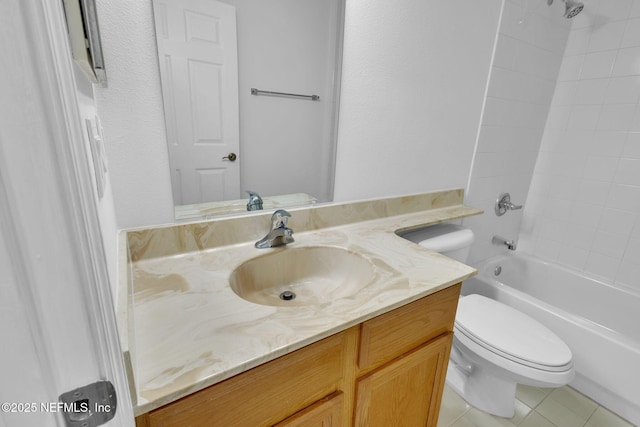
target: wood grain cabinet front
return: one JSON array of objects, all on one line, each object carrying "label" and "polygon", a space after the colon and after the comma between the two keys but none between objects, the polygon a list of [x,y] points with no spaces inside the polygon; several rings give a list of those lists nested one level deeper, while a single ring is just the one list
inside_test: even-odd
[{"label": "wood grain cabinet front", "polygon": [[396,360],[360,378],[357,383],[355,421],[356,426],[378,427],[405,426],[436,426],[438,417],[452,337],[452,333],[447,333],[400,357]]},{"label": "wood grain cabinet front", "polygon": [[279,423],[274,427],[340,427],[345,426],[343,416],[345,408],[344,403],[344,393],[337,392],[319,401]]},{"label": "wood grain cabinet front", "polygon": [[444,384],[444,380],[453,335],[452,331],[460,288],[458,284],[391,311],[202,390],[136,418],[137,427],[202,426],[246,427],[267,426],[289,427],[384,426],[436,426]]}]

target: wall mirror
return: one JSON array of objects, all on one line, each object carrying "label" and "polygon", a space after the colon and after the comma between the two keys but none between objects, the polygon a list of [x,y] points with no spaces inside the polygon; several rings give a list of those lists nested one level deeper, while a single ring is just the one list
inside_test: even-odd
[{"label": "wall mirror", "polygon": [[332,200],[344,18],[344,0],[152,0],[161,80],[173,196],[177,219],[247,211],[248,190],[258,193],[263,200],[264,209]]}]

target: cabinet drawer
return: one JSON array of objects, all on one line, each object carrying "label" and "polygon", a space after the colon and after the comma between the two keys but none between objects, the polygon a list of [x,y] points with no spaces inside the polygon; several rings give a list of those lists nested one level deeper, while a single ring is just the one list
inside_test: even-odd
[{"label": "cabinet drawer", "polygon": [[457,284],[387,313],[383,314],[365,322],[361,326],[361,341],[358,365],[361,373],[368,371],[442,334],[453,330],[453,326],[461,285]]},{"label": "cabinet drawer", "polygon": [[272,425],[303,409],[344,386],[346,360],[355,361],[357,336],[358,331],[356,327],[330,337],[214,385],[142,416],[138,420],[138,425],[159,426],[218,426],[251,427]]},{"label": "cabinet drawer", "polygon": [[341,392],[337,392],[316,403],[278,424],[273,427],[341,427],[344,408],[344,394]]}]

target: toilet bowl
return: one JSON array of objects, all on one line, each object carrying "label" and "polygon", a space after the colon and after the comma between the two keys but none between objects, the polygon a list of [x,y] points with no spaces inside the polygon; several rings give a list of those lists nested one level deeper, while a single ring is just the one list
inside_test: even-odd
[{"label": "toilet bowl", "polygon": [[[557,335],[536,320],[509,306],[478,294],[471,294],[460,297],[454,325],[454,339],[445,382],[471,405],[490,414],[509,418],[514,415],[516,387],[517,383],[540,387],[559,387],[567,384],[574,378],[574,372],[571,350]],[[465,263],[473,238],[473,232],[455,224],[439,224],[434,226],[400,234],[400,236]]]}]

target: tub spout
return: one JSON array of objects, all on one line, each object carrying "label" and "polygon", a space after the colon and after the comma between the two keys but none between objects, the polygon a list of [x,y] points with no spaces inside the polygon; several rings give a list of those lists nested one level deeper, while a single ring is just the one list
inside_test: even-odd
[{"label": "tub spout", "polygon": [[517,242],[514,240],[508,240],[500,236],[493,236],[492,241],[493,244],[498,245],[504,245],[510,250],[515,250],[517,246]]}]

